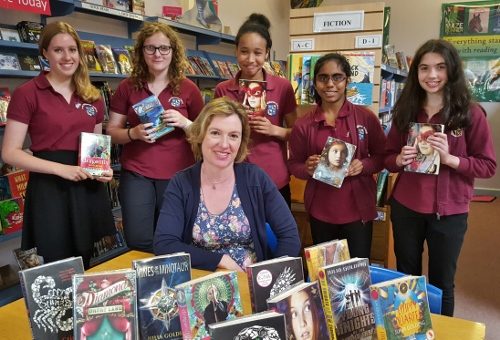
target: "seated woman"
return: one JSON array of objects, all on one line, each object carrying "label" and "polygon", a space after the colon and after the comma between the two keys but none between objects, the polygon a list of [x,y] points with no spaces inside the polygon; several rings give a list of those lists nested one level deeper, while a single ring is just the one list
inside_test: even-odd
[{"label": "seated woman", "polygon": [[[242,106],[226,97],[222,97],[209,102],[189,129],[189,141],[197,161],[195,165],[177,173],[167,187],[154,238],[154,251],[156,255],[183,251],[191,254],[192,267],[201,269],[212,270],[219,268],[241,271],[251,263],[285,255],[297,256],[300,249],[300,242],[296,223],[285,201],[272,181],[265,172],[255,165],[243,161],[247,155],[250,132],[247,114]],[[277,248],[272,255],[267,247],[266,222],[269,223],[278,240]]]}]

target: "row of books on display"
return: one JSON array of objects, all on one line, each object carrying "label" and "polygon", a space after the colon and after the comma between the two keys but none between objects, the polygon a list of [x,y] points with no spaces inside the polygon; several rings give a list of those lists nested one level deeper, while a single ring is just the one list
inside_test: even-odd
[{"label": "row of books on display", "polygon": [[128,11],[134,13],[140,14],[141,15],[145,15],[145,0],[83,0],[83,2],[91,3],[92,4],[110,8],[123,11]]},{"label": "row of books on display", "polygon": [[[348,60],[351,67],[351,79],[347,86],[347,99],[354,104],[359,105],[371,105],[373,102],[373,96],[375,65],[375,53],[367,51],[339,51],[339,53],[345,56]],[[322,55],[312,55],[293,53],[288,56],[288,77],[294,90],[297,104],[314,104],[314,88],[313,84],[314,76],[314,69],[317,61]]]},{"label": "row of books on display", "polygon": [[394,79],[389,79],[381,78],[380,91],[380,97],[379,104],[381,109],[388,108],[392,108],[395,104],[401,93],[404,87],[404,82],[399,82]]},{"label": "row of books on display", "polygon": [[195,279],[191,277],[190,254],[177,253],[133,261],[131,269],[90,273],[84,273],[81,258],[71,258],[20,271],[20,277],[34,339],[60,339],[74,335],[74,339],[101,338],[111,334],[117,338],[136,339],[215,339],[368,339],[434,339],[427,297],[425,276],[408,276],[376,284],[371,284],[368,258],[349,258],[345,240],[337,240],[306,248],[306,259],[310,258],[317,271],[310,272],[311,282],[305,282],[301,258],[287,256],[250,265],[246,269],[254,315],[243,316],[242,296],[239,289],[237,273],[233,271],[220,271]]}]

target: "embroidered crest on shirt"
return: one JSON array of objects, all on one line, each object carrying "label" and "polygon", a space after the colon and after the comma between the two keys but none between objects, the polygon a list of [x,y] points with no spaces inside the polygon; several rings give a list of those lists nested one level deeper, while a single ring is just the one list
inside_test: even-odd
[{"label": "embroidered crest on shirt", "polygon": [[270,102],[267,102],[266,110],[268,115],[270,116],[274,116],[277,114],[278,110],[278,105],[277,103],[273,101],[268,101]]},{"label": "embroidered crest on shirt", "polygon": [[88,116],[93,117],[97,114],[97,110],[96,107],[90,104],[86,103],[85,102],[82,106],[83,110],[84,109]]},{"label": "embroidered crest on shirt", "polygon": [[169,102],[171,106],[176,108],[180,107],[183,102],[181,98],[177,97],[171,97],[169,100]]},{"label": "embroidered crest on shirt", "polygon": [[367,132],[366,128],[362,125],[358,125],[356,126],[358,137],[359,140],[362,141],[364,140],[367,134]]},{"label": "embroidered crest on shirt", "polygon": [[455,137],[461,137],[463,134],[463,129],[460,128],[452,131],[451,130],[451,135]]}]

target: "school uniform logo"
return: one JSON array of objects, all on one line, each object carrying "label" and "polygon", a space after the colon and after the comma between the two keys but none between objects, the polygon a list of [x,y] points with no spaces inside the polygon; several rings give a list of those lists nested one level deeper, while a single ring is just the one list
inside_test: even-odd
[{"label": "school uniform logo", "polygon": [[278,110],[278,105],[277,103],[273,101],[268,101],[270,102],[267,102],[266,110],[268,115],[270,116],[274,116],[277,114]]},{"label": "school uniform logo", "polygon": [[357,125],[356,130],[357,128],[358,139],[361,141],[365,140],[367,133],[367,132],[366,128],[362,125]]},{"label": "school uniform logo", "polygon": [[175,108],[176,108],[180,107],[183,103],[182,99],[178,97],[171,97],[169,100],[170,105]]},{"label": "school uniform logo", "polygon": [[463,130],[464,129],[461,128],[451,131],[451,135],[454,137],[461,137],[463,134]]},{"label": "school uniform logo", "polygon": [[[86,112],[88,116],[92,117],[96,116],[97,112],[97,108],[91,104],[85,103],[82,105],[82,109]],[[79,105],[80,104],[77,104],[77,109]]]}]

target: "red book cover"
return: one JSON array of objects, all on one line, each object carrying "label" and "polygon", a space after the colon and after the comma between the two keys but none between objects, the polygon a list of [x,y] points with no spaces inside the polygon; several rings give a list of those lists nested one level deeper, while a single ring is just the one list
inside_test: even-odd
[{"label": "red book cover", "polygon": [[80,167],[87,171],[94,176],[103,176],[103,174],[111,171],[111,137],[107,135],[98,134],[82,132],[81,135],[78,163]]}]

